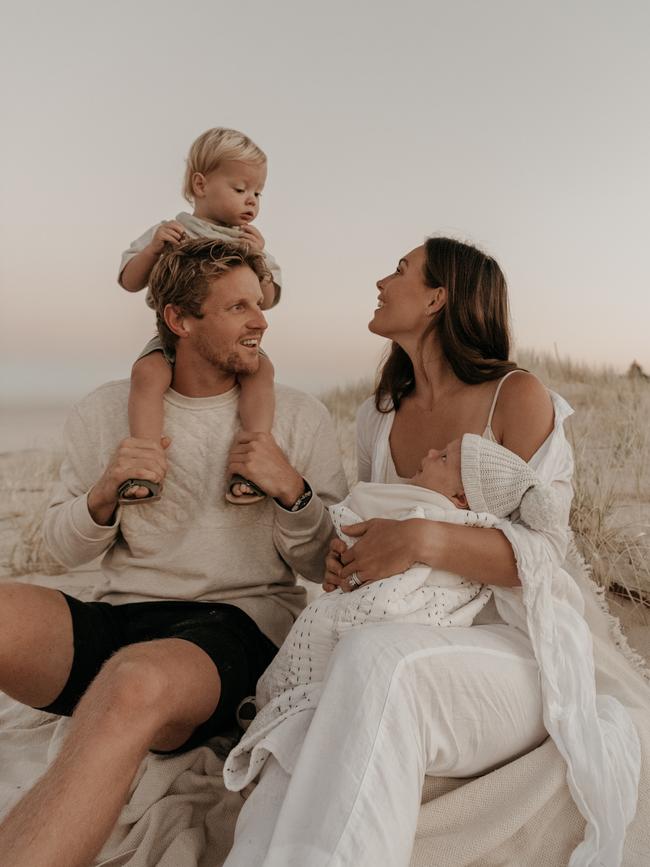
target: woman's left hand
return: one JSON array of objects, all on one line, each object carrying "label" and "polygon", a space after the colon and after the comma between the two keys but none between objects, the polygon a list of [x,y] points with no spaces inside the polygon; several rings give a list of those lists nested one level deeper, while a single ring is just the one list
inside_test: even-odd
[{"label": "woman's left hand", "polygon": [[353,572],[363,584],[383,579],[405,571],[422,557],[423,526],[431,531],[435,523],[421,519],[410,519],[402,521],[374,518],[367,521],[341,528],[346,535],[357,538],[355,544],[339,555],[343,566],[338,583],[343,591],[348,592],[356,588],[347,581]]}]

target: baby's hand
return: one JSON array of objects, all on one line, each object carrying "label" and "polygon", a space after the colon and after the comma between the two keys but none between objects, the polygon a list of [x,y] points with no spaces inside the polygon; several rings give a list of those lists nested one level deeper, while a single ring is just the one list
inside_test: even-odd
[{"label": "baby's hand", "polygon": [[263,251],[265,244],[265,240],[257,228],[247,224],[240,227],[241,239],[247,243],[252,247],[259,252]]},{"label": "baby's hand", "polygon": [[148,245],[152,253],[159,256],[164,250],[165,244],[169,243],[175,246],[181,242],[186,237],[183,225],[176,221],[172,220],[170,221],[163,221],[154,234],[152,240]]}]

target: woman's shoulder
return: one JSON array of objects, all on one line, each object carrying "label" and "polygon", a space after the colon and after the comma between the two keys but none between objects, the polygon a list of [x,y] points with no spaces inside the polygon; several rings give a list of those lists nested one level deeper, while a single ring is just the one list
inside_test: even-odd
[{"label": "woman's shoulder", "polygon": [[492,423],[492,429],[497,440],[510,450],[518,454],[526,461],[530,458],[554,429],[554,407],[550,392],[537,376],[525,370],[519,370],[507,377],[500,389]]}]

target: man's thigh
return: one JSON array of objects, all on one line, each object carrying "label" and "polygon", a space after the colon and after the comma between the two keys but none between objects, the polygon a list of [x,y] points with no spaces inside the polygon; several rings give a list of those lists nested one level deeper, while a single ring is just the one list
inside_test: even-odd
[{"label": "man's thigh", "polygon": [[[74,657],[69,679],[58,697],[45,710],[70,716],[81,698],[107,661],[126,658],[143,666],[156,665],[161,675],[170,683],[169,717],[183,723],[195,721],[201,723],[181,747],[186,750],[234,727],[236,709],[242,698],[254,692],[257,680],[278,649],[262,633],[250,617],[234,606],[219,603],[159,602],[112,605],[105,603],[84,603],[66,596],[74,627]],[[206,720],[205,711],[211,707],[212,711]]]},{"label": "man's thigh", "polygon": [[59,591],[30,584],[12,583],[0,586],[0,689],[22,703],[37,707],[48,704],[60,693],[69,676],[73,657],[73,634],[71,617],[63,595]]}]

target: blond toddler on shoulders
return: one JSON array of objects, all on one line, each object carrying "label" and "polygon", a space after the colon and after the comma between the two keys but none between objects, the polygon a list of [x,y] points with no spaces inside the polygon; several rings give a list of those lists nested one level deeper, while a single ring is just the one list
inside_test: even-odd
[{"label": "blond toddler on shoulders", "polygon": [[[281,273],[278,264],[265,248],[265,239],[252,223],[258,215],[267,173],[267,156],[249,137],[236,130],[218,127],[206,131],[192,143],[187,159],[183,191],[184,196],[193,207],[192,213],[181,212],[172,220],[164,220],[149,229],[131,244],[122,256],[118,281],[128,292],[137,292],[147,287],[151,272],[163,252],[187,239],[203,237],[243,243],[263,254],[269,273],[268,279],[262,281],[263,309],[269,309],[279,302],[281,288]],[[128,408],[130,433],[132,437],[167,442],[163,436],[164,411],[163,396],[171,384],[174,359],[164,348],[159,338],[155,336],[145,347],[132,368]],[[270,432],[274,415],[274,369],[269,357],[261,352],[259,367],[256,373],[239,375],[239,415],[242,428],[249,432]],[[146,480],[130,479],[120,488],[120,504],[158,500],[160,486]],[[233,476],[227,485],[226,498],[234,504],[249,504],[263,499],[265,493],[241,476]],[[151,306],[150,296],[147,292],[147,303]]]}]

